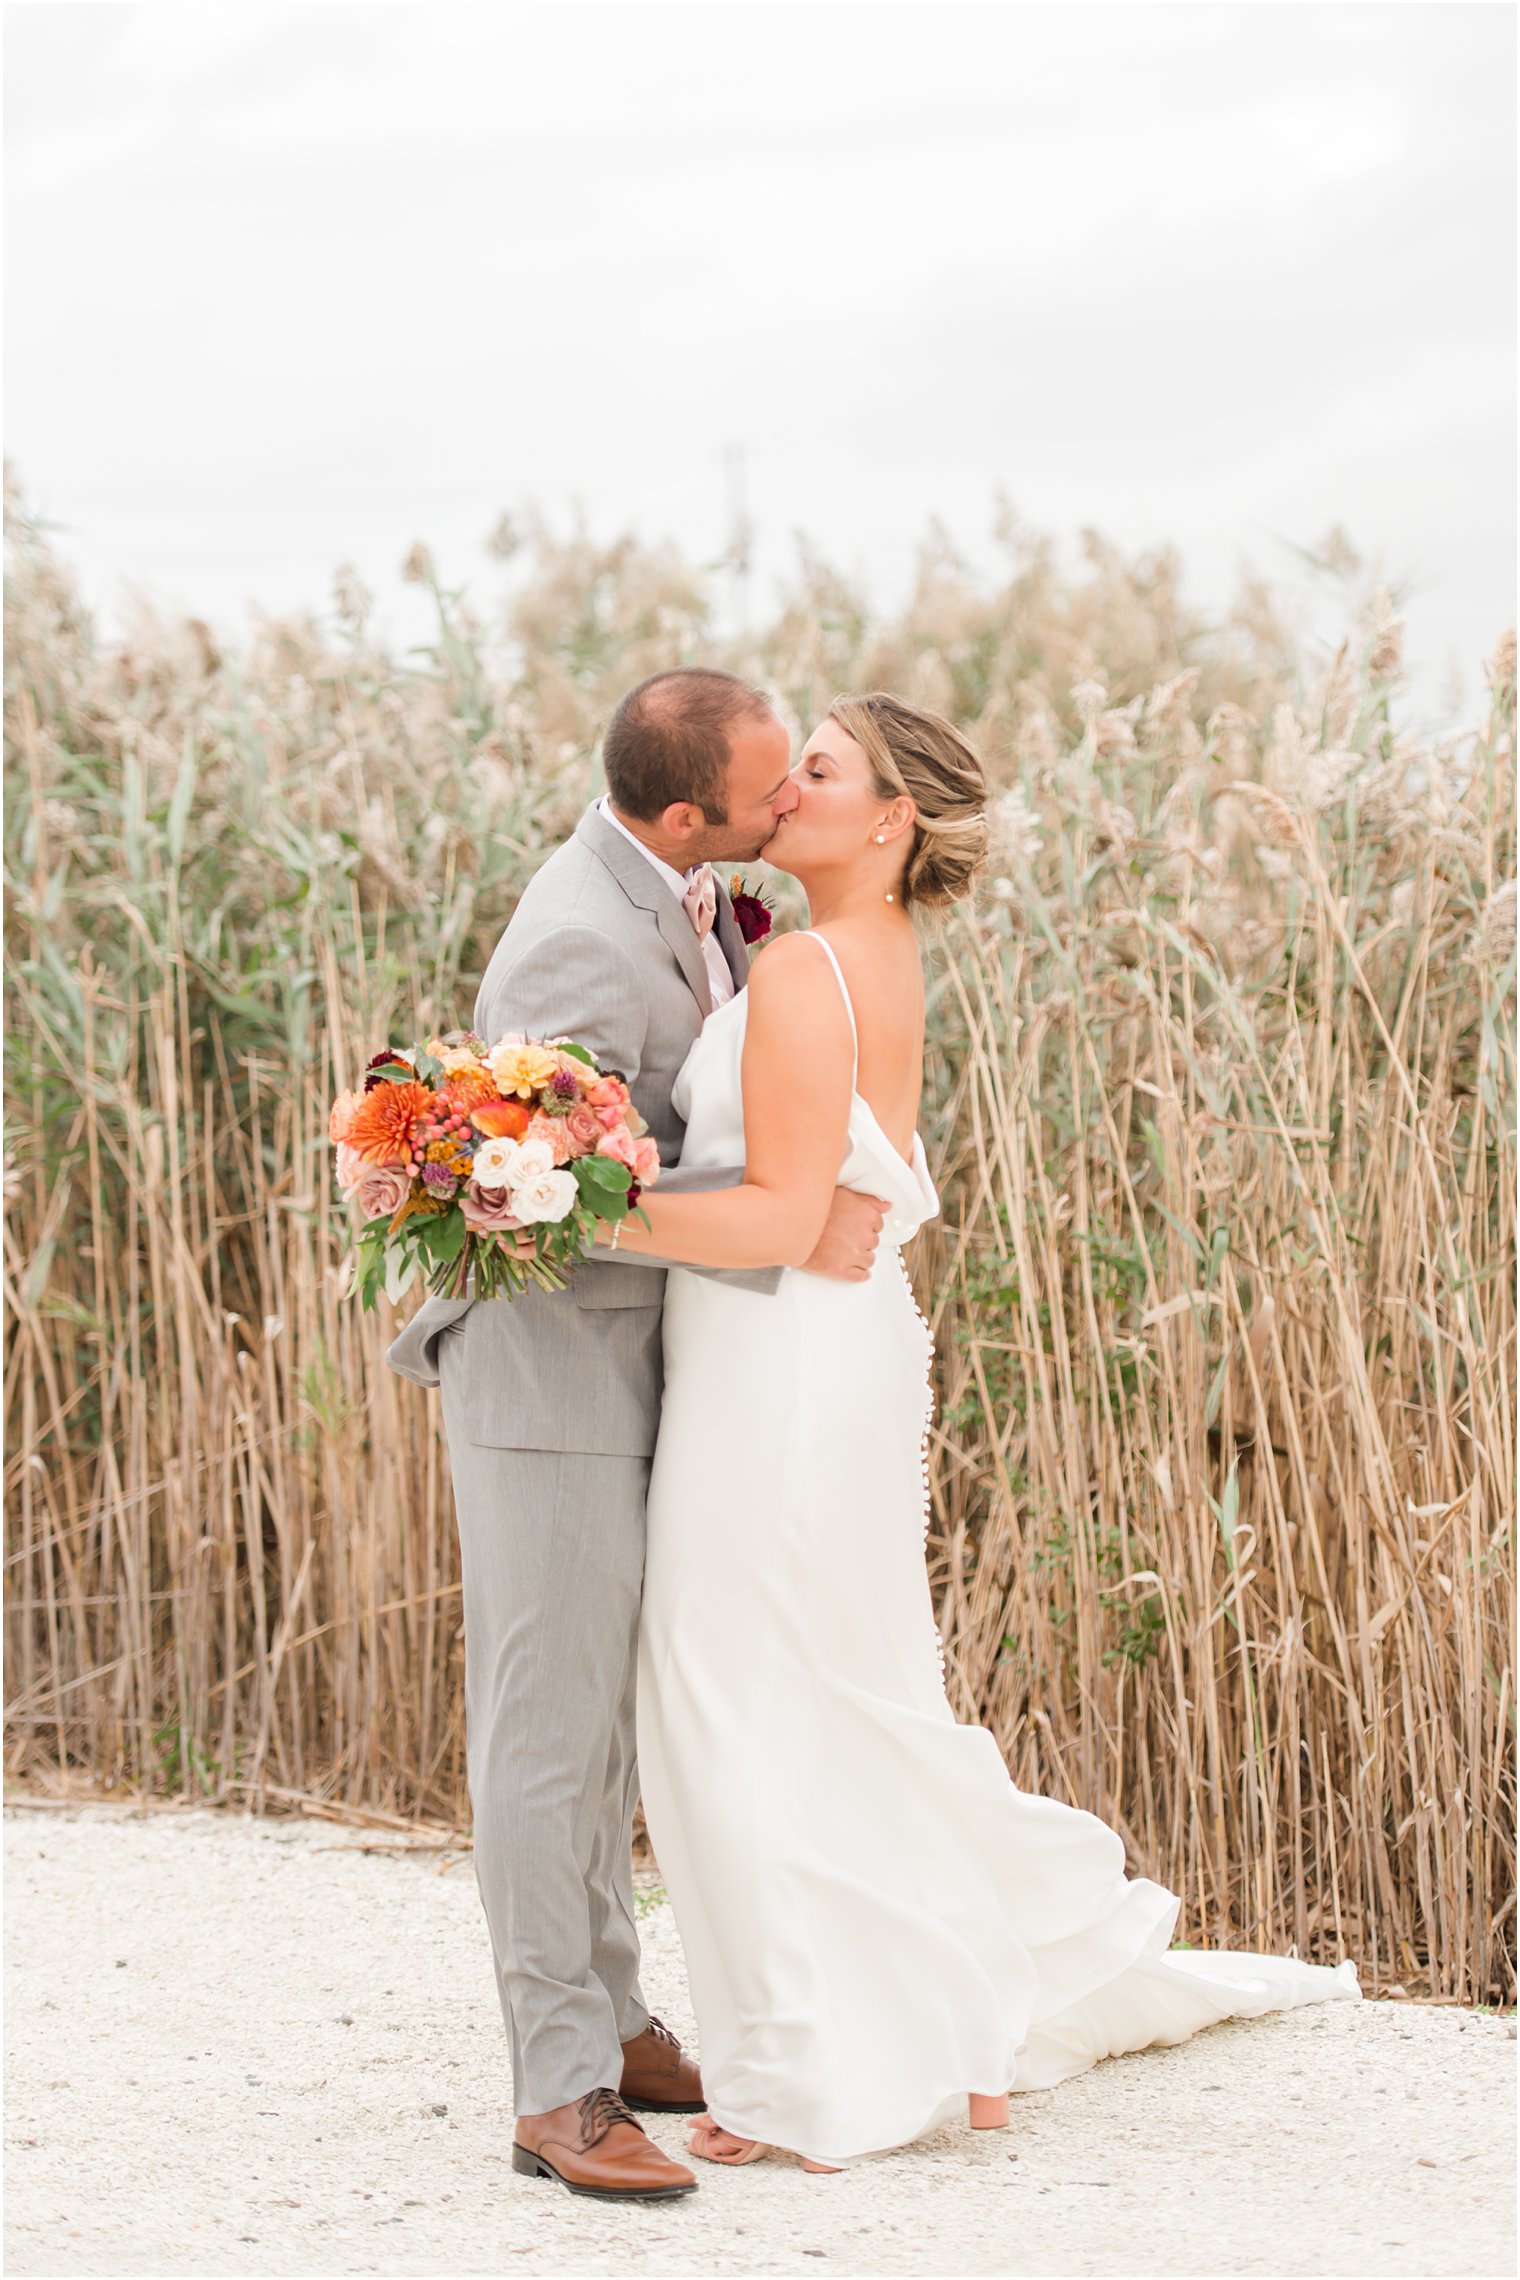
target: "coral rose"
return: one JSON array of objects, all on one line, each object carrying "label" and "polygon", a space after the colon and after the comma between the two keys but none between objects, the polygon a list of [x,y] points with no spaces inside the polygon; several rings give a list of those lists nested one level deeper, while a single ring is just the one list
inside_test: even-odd
[{"label": "coral rose", "polygon": [[604,1133],[596,1152],[623,1165],[632,1173],[637,1172],[636,1143],[626,1127],[620,1124],[616,1129]]},{"label": "coral rose", "polygon": [[634,1167],[636,1179],[643,1185],[651,1185],[656,1181],[660,1167],[659,1151],[655,1142],[641,1137],[635,1144],[635,1163]]},{"label": "coral rose", "polygon": [[620,1114],[630,1105],[631,1097],[627,1084],[619,1077],[608,1075],[597,1078],[587,1089],[586,1097],[592,1107],[600,1110],[615,1106]]},{"label": "coral rose", "polygon": [[413,1155],[416,1129],[433,1104],[434,1096],[428,1087],[415,1081],[377,1082],[355,1105],[347,1139],[367,1164],[387,1165],[408,1163]]},{"label": "coral rose", "polygon": [[362,1097],[360,1093],[350,1088],[344,1088],[337,1097],[330,1112],[328,1137],[334,1144],[347,1142],[354,1111]]}]

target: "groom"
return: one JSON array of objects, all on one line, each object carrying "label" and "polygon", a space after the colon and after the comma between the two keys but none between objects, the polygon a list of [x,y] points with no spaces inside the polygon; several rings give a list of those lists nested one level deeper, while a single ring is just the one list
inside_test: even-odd
[{"label": "groom", "polygon": [[[516,2111],[513,2167],[603,2198],[663,2198],[696,2190],[696,2177],[654,2145],[630,2111],[701,2111],[699,2070],[642,1998],[629,1847],[636,1799],[635,1676],[648,1476],[659,1416],[664,1265],[604,1249],[577,1267],[566,1290],[492,1301],[428,1299],[385,1356],[399,1374],[441,1388],[463,1569],[468,1776],[474,1817],[475,1861],[509,2039]],[[707,1014],[746,985],[747,951],[713,861],[753,859],[797,801],[787,731],[763,695],[725,673],[683,668],[650,677],[622,699],[604,736],[606,793],[529,883],[481,981],[472,1026],[489,1044],[508,1032],[573,1038],[623,1075],[660,1151],[662,1187],[693,1190],[738,1183],[744,1166],[682,1173],[672,1083]],[[845,1279],[871,1263],[884,1213],[873,1198],[841,1188],[808,1271]],[[770,1294],[780,1272],[697,1269]]]}]

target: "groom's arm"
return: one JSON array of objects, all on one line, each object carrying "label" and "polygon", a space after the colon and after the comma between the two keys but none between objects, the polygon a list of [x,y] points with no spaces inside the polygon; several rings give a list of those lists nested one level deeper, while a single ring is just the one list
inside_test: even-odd
[{"label": "groom's arm", "polygon": [[[589,926],[564,924],[539,937],[489,985],[483,984],[475,1009],[474,1029],[490,1044],[510,1030],[539,1038],[564,1035],[585,1046],[605,1069],[618,1069],[632,1087],[642,1065],[648,1015],[647,999],[636,963],[610,937]],[[698,1193],[742,1184],[745,1176],[743,1165],[684,1169],[678,1165],[662,1169],[656,1186],[665,1193]],[[779,1286],[781,1267],[695,1269],[742,1287],[772,1295]],[[596,1252],[597,1261],[627,1261],[633,1253],[603,1247]],[[638,1263],[660,1267],[679,1263],[645,1251]]]}]

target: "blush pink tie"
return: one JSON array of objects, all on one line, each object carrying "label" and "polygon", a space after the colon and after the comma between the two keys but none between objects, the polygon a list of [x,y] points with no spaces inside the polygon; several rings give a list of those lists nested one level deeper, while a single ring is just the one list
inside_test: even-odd
[{"label": "blush pink tie", "polygon": [[716,913],[716,890],[711,865],[704,863],[696,868],[689,877],[683,898],[683,905],[700,941],[704,940],[714,926]]}]

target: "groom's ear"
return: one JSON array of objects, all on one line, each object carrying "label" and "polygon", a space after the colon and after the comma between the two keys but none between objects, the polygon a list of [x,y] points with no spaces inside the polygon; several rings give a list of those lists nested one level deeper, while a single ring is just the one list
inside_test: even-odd
[{"label": "groom's ear", "polygon": [[692,802],[676,802],[668,806],[663,812],[660,820],[661,828],[669,838],[683,844],[690,842],[708,828],[707,819],[702,809]]}]

